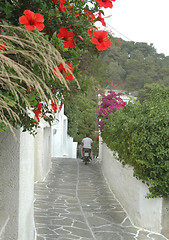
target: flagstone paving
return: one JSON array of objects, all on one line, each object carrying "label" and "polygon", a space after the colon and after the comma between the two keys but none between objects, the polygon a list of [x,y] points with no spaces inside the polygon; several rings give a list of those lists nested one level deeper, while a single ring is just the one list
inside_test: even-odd
[{"label": "flagstone paving", "polygon": [[132,224],[126,213],[114,196],[104,178],[101,169],[101,163],[97,160],[92,160],[86,167],[81,159],[66,159],[56,158],[52,160],[52,168],[44,181],[35,184],[35,200],[34,205],[36,233],[36,240],[52,240],[56,239],[61,240],[167,240],[164,236],[137,227]]}]

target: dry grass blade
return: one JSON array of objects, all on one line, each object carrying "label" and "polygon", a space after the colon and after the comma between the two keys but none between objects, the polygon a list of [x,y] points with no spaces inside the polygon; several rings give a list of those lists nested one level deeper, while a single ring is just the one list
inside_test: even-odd
[{"label": "dry grass blade", "polygon": [[[8,89],[11,94],[15,97],[15,101],[18,107],[21,108],[20,99],[25,103],[26,107],[30,108],[29,100],[25,96],[23,90],[33,87],[39,95],[41,100],[47,102],[49,98],[53,101],[53,95],[51,91],[50,86],[46,81],[46,78],[49,77],[51,82],[58,81],[60,85],[62,85],[68,90],[70,90],[67,81],[58,69],[58,65],[62,63],[66,70],[72,73],[67,65],[62,58],[60,54],[54,46],[44,37],[42,33],[36,32],[32,32],[28,31],[24,28],[6,25],[0,25],[3,29],[5,34],[1,36],[3,43],[6,48],[3,55],[0,52],[0,89]],[[9,103],[5,98],[0,95],[0,106],[1,116],[0,121],[12,128],[10,124],[10,120],[5,116],[4,112],[7,111],[9,115],[13,116],[14,119],[19,120],[19,116],[12,109]],[[55,76],[54,72],[54,68],[56,69],[57,77]],[[79,88],[80,88],[78,81],[74,78]]]}]

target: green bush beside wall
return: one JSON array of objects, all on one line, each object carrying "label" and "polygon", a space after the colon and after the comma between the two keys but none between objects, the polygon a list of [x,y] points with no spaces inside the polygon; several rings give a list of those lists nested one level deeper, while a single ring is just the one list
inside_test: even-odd
[{"label": "green bush beside wall", "polygon": [[165,197],[169,195],[169,88],[154,87],[149,98],[141,104],[139,103],[126,105],[123,110],[119,110],[112,114],[110,114],[110,118],[106,120],[106,123],[102,132],[103,140],[111,150],[118,152],[118,157],[122,164],[127,164],[133,166],[134,170],[134,176],[146,183],[149,187],[149,192],[147,196],[152,198],[159,197]]}]

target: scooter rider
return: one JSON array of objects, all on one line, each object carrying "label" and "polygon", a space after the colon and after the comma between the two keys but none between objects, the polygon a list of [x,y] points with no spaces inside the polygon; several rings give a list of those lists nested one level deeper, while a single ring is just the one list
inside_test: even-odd
[{"label": "scooter rider", "polygon": [[90,138],[88,133],[87,133],[85,138],[82,139],[82,144],[81,142],[82,146],[81,153],[82,159],[83,157],[84,149],[86,148],[90,149],[90,157],[92,160],[92,149],[91,151],[93,144],[93,140]]}]

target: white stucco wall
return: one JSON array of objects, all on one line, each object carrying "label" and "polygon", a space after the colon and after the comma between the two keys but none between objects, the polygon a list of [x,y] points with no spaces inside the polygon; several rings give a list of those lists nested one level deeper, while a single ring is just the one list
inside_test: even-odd
[{"label": "white stucco wall", "polygon": [[127,212],[129,216],[135,225],[155,232],[161,233],[162,229],[162,205],[163,199],[159,198],[154,199],[150,199],[144,198],[148,192],[148,187],[139,180],[133,177],[133,171],[132,167],[127,166],[123,167],[121,163],[113,157],[113,153],[103,142],[102,147],[102,166],[103,172],[112,190],[119,201]]},{"label": "white stucco wall", "polygon": [[33,211],[33,191],[34,187],[33,176],[33,162],[34,160],[32,152],[33,152],[33,137],[28,134],[30,133],[22,133],[21,130],[15,130],[15,138],[11,132],[7,131],[3,133],[0,133],[0,184],[1,206],[6,213],[9,219],[5,228],[5,232],[4,239],[21,240],[27,240],[34,239]]},{"label": "white stucco wall", "polygon": [[51,163],[51,127],[45,123],[41,122],[41,128],[38,129],[37,134],[35,137],[34,154],[34,160],[35,158],[34,165],[34,180],[37,181],[42,181],[46,176],[50,169]]},{"label": "white stucco wall", "polygon": [[19,172],[20,138],[20,132],[18,131],[15,132],[16,136],[16,140],[14,137],[12,133],[8,131],[9,132],[5,131],[7,132],[0,133],[0,183],[1,205],[2,207],[8,215],[9,216],[9,220],[7,226],[6,224],[5,233],[5,239],[17,239],[18,237],[18,220],[19,198]]},{"label": "white stucco wall", "polygon": [[34,191],[34,137],[27,132],[23,133],[21,133],[20,138],[20,161],[19,182],[19,225],[18,236],[18,240],[29,240],[34,239],[34,213],[33,209]]},{"label": "white stucco wall", "polygon": [[9,217],[7,213],[5,212],[3,208],[0,208],[0,240],[5,240],[4,236],[5,234],[5,229],[7,224],[9,220]]},{"label": "white stucco wall", "polygon": [[52,142],[51,149],[51,153],[52,157],[69,158],[76,158],[77,156],[77,142],[73,142],[73,138],[71,137],[67,134],[68,124],[68,120],[66,116],[64,114],[64,107],[63,105],[61,112],[57,114],[58,121],[56,121],[53,125],[51,129],[51,144]]},{"label": "white stucco wall", "polygon": [[162,216],[162,234],[165,235],[169,240],[169,196],[165,198],[163,198]]}]

